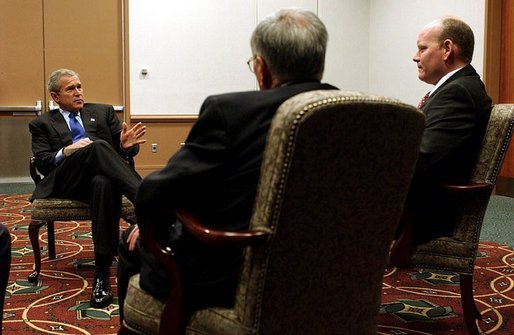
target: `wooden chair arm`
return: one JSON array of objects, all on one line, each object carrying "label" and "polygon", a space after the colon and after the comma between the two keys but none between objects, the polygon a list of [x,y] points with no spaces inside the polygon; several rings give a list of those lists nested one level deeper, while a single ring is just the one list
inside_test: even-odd
[{"label": "wooden chair arm", "polygon": [[182,277],[178,261],[172,249],[168,247],[162,247],[158,242],[156,228],[152,225],[147,224],[139,229],[142,229],[141,239],[144,246],[152,253],[159,263],[166,271],[170,277],[170,292],[167,298],[161,319],[159,334],[166,334],[173,335],[182,333],[183,294]]},{"label": "wooden chair arm", "polygon": [[[402,233],[394,245],[391,252],[390,259],[390,266],[405,267],[410,266],[410,258],[412,250],[413,230],[413,219],[407,209],[405,209],[402,216],[402,220],[404,224]],[[463,201],[468,197],[487,197],[495,185],[488,183],[474,183],[476,184],[460,185],[453,185],[449,184],[441,185],[442,189],[448,192],[452,192],[459,201]]]},{"label": "wooden chair arm", "polygon": [[473,194],[476,193],[485,192],[491,190],[492,190],[493,186],[492,184],[486,183],[475,183],[477,184],[461,185],[443,185],[443,189],[454,192],[465,193]]},{"label": "wooden chair arm", "polygon": [[188,211],[182,208],[174,209],[177,218],[189,232],[193,234],[197,239],[206,244],[224,246],[241,246],[241,247],[259,244],[264,242],[270,234],[270,232],[265,230],[251,230],[232,232],[234,231],[224,231],[208,228],[201,224],[197,217]]},{"label": "wooden chair arm", "polygon": [[[182,332],[183,292],[181,273],[175,254],[171,248],[159,245],[155,226],[148,224],[140,228],[143,229],[141,236],[144,246],[153,254],[169,275],[171,288],[170,293],[166,300],[165,308],[161,320],[160,334],[178,334]],[[246,246],[264,242],[270,234],[269,232],[257,230],[253,231],[231,232],[210,229],[200,224],[199,220],[191,213],[184,209],[176,209],[175,214],[176,218],[181,221],[185,228],[201,241],[207,244],[229,246]]]}]

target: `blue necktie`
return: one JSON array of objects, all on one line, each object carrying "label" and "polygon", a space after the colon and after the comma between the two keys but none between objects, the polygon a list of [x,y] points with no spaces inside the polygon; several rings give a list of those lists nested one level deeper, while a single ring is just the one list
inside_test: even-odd
[{"label": "blue necktie", "polygon": [[72,136],[73,143],[85,137],[85,131],[81,124],[80,123],[76,118],[78,116],[76,113],[72,113],[70,112],[69,114],[70,128]]}]

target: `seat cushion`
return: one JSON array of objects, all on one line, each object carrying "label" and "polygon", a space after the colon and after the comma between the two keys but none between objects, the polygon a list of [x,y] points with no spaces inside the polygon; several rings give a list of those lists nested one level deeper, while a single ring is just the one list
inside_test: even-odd
[{"label": "seat cushion", "polygon": [[455,238],[449,237],[441,237],[428,242],[428,243],[417,246],[413,253],[411,261],[414,267],[428,268],[465,273],[472,273],[473,269],[475,255],[477,248],[477,243],[473,243],[465,241],[461,241]]},{"label": "seat cushion", "polygon": [[140,277],[139,274],[132,276],[129,282],[127,293],[123,308],[124,314],[124,322],[127,327],[141,334],[158,334],[161,316],[163,312],[165,304],[154,297],[142,289],[141,289],[139,281]]},{"label": "seat cushion", "polygon": [[[58,221],[61,220],[86,220],[91,218],[90,210],[88,203],[76,200],[56,198],[47,198],[45,199],[35,199],[32,204],[32,220]],[[130,216],[134,214],[134,208],[132,203],[123,195],[122,204],[122,217]]]},{"label": "seat cushion", "polygon": [[90,214],[89,205],[84,202],[74,200],[55,198],[49,198],[45,199],[37,199],[32,202],[32,220],[49,220],[53,221],[62,220],[84,220],[90,218]]}]

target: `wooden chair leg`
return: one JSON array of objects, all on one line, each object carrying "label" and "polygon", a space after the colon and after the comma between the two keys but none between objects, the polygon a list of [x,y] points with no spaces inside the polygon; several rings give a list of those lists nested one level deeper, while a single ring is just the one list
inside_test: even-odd
[{"label": "wooden chair leg", "polygon": [[34,255],[34,271],[28,275],[28,281],[31,283],[36,283],[38,280],[41,268],[41,254],[39,242],[39,231],[40,227],[46,224],[46,221],[31,220],[29,227],[29,236]]},{"label": "wooden chair leg", "polygon": [[483,319],[475,303],[473,296],[473,278],[471,274],[460,274],[460,285],[462,304],[463,312],[465,321],[469,334],[474,335],[479,335],[478,328],[476,322],[477,319]]},{"label": "wooden chair leg", "polygon": [[47,244],[49,259],[54,259],[56,258],[55,245],[55,238],[54,221],[48,221],[47,224],[47,230],[48,244]]}]

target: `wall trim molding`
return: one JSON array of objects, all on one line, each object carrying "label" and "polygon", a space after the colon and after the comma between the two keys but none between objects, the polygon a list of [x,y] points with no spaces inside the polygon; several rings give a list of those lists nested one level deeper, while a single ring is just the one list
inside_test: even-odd
[{"label": "wall trim molding", "polygon": [[138,122],[149,123],[189,123],[193,122],[193,123],[197,120],[198,116],[190,114],[177,115],[145,114],[141,114],[137,115],[131,115],[130,117],[132,123]]}]

